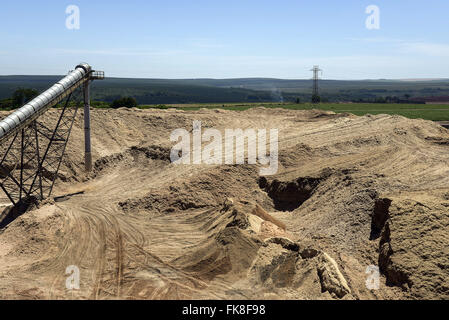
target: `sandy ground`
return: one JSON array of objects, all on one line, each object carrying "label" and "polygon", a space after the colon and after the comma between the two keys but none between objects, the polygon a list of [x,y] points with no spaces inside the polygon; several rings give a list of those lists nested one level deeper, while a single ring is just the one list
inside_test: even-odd
[{"label": "sandy ground", "polygon": [[[217,110],[184,111],[178,110],[92,110],[92,119],[95,168],[92,174],[83,173],[83,141],[82,112],[78,115],[53,196],[63,197],[44,201],[0,230],[0,298],[9,299],[449,299],[449,131],[433,122],[385,115],[359,117],[328,112],[255,108],[244,112]],[[204,128],[256,128],[279,128],[279,171],[275,176],[260,177],[258,165],[175,165],[170,162],[170,133],[177,128],[192,130],[192,120],[201,120]],[[68,290],[66,268],[75,265],[80,271],[80,290]],[[374,276],[368,271],[380,267],[379,289],[369,289],[365,283]],[[46,123],[56,123],[57,111],[51,110],[43,116]],[[0,204],[5,210],[6,200],[0,193]]]}]

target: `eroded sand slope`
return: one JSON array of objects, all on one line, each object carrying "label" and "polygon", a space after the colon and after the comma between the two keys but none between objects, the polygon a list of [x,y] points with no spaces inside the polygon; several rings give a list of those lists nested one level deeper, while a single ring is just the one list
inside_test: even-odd
[{"label": "eroded sand slope", "polygon": [[[56,299],[205,299],[380,299],[449,298],[449,131],[432,122],[385,115],[359,117],[318,111],[294,111],[257,108],[243,112],[212,110],[185,112],[177,110],[93,110],[92,118],[95,170],[90,176],[83,173],[83,147],[82,112],[78,115],[54,195],[66,197],[46,201],[16,219],[0,231],[0,298]],[[260,177],[258,167],[253,165],[174,165],[170,163],[170,132],[178,127],[191,130],[193,120],[201,120],[204,128],[279,128],[279,171],[275,176]],[[81,273],[80,290],[66,291],[66,267],[77,265]],[[379,291],[366,288],[367,269],[370,265],[379,266],[382,272]],[[57,114],[52,109],[44,116],[47,122],[56,122]]]}]

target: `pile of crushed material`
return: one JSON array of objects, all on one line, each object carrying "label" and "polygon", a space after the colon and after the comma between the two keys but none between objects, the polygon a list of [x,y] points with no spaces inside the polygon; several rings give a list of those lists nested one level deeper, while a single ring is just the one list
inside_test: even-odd
[{"label": "pile of crushed material", "polygon": [[[0,202],[0,299],[356,299],[449,299],[449,130],[433,122],[386,115],[356,117],[350,114],[335,114],[331,112],[255,108],[247,111],[203,110],[198,111],[121,109],[92,111],[93,142],[95,167],[91,174],[84,173],[82,112],[78,115],[56,185],[53,198],[33,205],[23,214],[17,214],[12,218],[6,200]],[[260,165],[176,165],[170,162],[171,132],[179,127],[191,132],[194,120],[201,121],[204,128],[226,129],[279,128],[279,169],[276,175],[259,176]],[[80,290],[66,290],[69,265],[80,269]],[[379,287],[374,289],[367,285],[375,268],[380,270]],[[57,122],[57,111],[51,110],[42,117],[49,124]]]}]

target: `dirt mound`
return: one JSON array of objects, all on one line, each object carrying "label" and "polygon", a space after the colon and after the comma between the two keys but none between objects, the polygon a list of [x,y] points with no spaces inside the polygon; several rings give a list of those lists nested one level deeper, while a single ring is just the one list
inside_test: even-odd
[{"label": "dirt mound", "polygon": [[[335,260],[326,253],[312,247],[295,242],[287,238],[292,236],[280,229],[269,237],[264,234],[261,224],[275,225],[271,216],[265,212],[263,219],[254,214],[264,210],[259,206],[243,202],[224,207],[219,211],[212,209],[192,218],[189,222],[196,223],[199,229],[205,231],[209,236],[201,243],[186,249],[184,255],[171,262],[196,278],[206,281],[224,281],[228,283],[238,283],[239,288],[244,287],[237,292],[248,298],[261,297],[269,287],[275,292],[280,289],[284,291],[288,299],[318,298],[324,293],[329,293],[328,298],[336,298],[351,297],[351,291]],[[253,288],[251,292],[247,291],[248,286]],[[199,221],[205,223],[200,226]]]},{"label": "dirt mound", "polygon": [[[316,110],[303,111],[256,108],[242,112],[202,109],[198,111],[166,110],[92,110],[94,173],[84,174],[82,111],[78,115],[55,188],[55,200],[16,215],[0,226],[0,298],[113,299],[368,299],[447,299],[449,274],[447,256],[449,189],[449,131],[432,122],[385,115],[359,117]],[[258,165],[174,165],[168,160],[171,148],[170,133],[181,127],[191,133],[194,120],[201,121],[203,128],[228,129],[279,128],[279,171],[273,176],[260,177]],[[71,265],[80,269],[80,290],[66,290],[67,269]],[[380,267],[378,290],[367,286],[368,271]],[[43,117],[50,128],[57,120],[57,110],[49,110]]]},{"label": "dirt mound", "polygon": [[408,196],[389,199],[390,204],[386,211],[386,216],[381,237],[379,251],[379,265],[386,276],[388,284],[398,286],[410,292],[412,296],[421,299],[425,298],[438,299],[449,299],[449,288],[447,280],[449,276],[449,251],[448,247],[449,231],[449,200],[442,198],[429,199],[428,195],[416,194],[411,200]]},{"label": "dirt mound", "polygon": [[[264,194],[258,189],[257,184],[258,177],[257,168],[246,165],[241,166],[233,165],[224,165],[226,166],[212,167],[205,172],[201,172],[194,176],[183,179],[179,179],[162,189],[154,190],[142,198],[135,199],[130,199],[120,203],[120,206],[126,211],[142,209],[160,212],[172,212],[176,210],[180,210],[195,209],[209,207],[216,207],[224,203],[227,198],[241,198],[252,199],[262,201],[266,200]],[[233,188],[238,185],[238,188]]]},{"label": "dirt mound", "polygon": [[133,146],[125,150],[125,151],[102,157],[95,161],[94,166],[94,174],[97,174],[106,169],[111,167],[122,166],[126,165],[129,166],[136,166],[148,164],[148,160],[158,160],[166,163],[167,165],[170,161],[170,148],[157,145],[153,145],[145,146],[141,145],[139,146]]}]

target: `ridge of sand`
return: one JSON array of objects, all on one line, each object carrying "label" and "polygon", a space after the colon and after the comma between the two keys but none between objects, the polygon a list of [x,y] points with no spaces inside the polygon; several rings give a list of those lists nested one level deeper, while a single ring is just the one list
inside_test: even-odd
[{"label": "ridge of sand", "polygon": [[[316,110],[307,111],[255,108],[244,112],[217,110],[182,111],[178,110],[92,110],[92,124],[95,168],[91,176],[83,173],[83,142],[82,111],[77,117],[55,190],[58,201],[47,201],[16,219],[0,231],[0,298],[17,299],[211,299],[384,299],[449,299],[449,256],[447,242],[449,238],[449,131],[433,122],[386,115],[360,117]],[[250,165],[196,166],[175,166],[169,162],[170,131],[179,128],[192,129],[192,120],[201,120],[204,127],[224,128],[279,128],[279,172],[274,176],[260,177],[258,167]],[[66,291],[66,268],[71,265],[79,266],[81,290]],[[370,290],[365,286],[367,266],[380,266],[380,290]],[[55,123],[58,113],[51,109],[42,117],[48,123]]]}]

